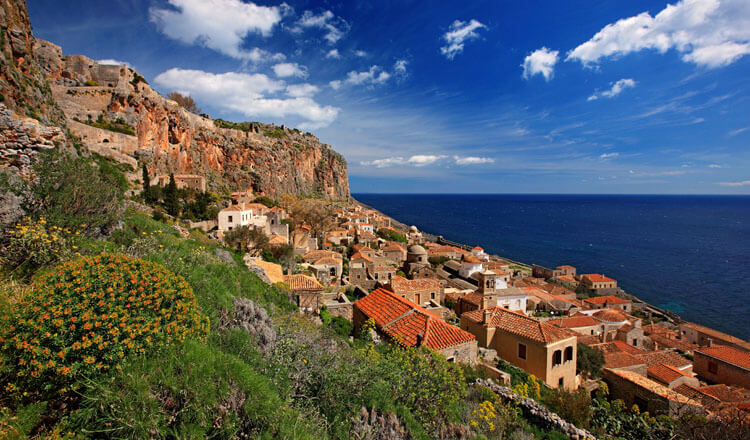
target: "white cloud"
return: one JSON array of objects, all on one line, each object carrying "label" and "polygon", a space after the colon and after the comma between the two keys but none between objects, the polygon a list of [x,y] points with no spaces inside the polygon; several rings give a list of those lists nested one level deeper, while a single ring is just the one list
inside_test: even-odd
[{"label": "white cloud", "polygon": [[329,85],[332,89],[336,90],[340,89],[342,85],[342,81],[340,80],[334,80],[329,82]]},{"label": "white cloud", "polygon": [[453,159],[457,165],[470,165],[490,163],[494,163],[494,158],[482,157],[470,156],[464,157],[454,156]]},{"label": "white cloud", "polygon": [[339,53],[338,49],[334,48],[335,49],[331,49],[326,55],[326,58],[331,59],[340,59],[341,57],[340,53]]},{"label": "white cloud", "polygon": [[604,27],[589,40],[569,52],[566,59],[578,61],[585,66],[595,65],[605,58],[621,56],[646,49],[654,50],[663,53],[671,49],[677,50],[682,56],[683,61],[692,63],[709,68],[716,68],[730,64],[746,54],[750,54],[750,3],[746,0],[683,0],[673,5],[668,5],[653,18],[647,11],[632,17],[621,19]]},{"label": "white cloud", "polygon": [[615,158],[619,156],[619,154],[618,152],[614,152],[612,153],[604,153],[599,156],[600,159],[605,160]]},{"label": "white cloud", "polygon": [[365,57],[368,55],[366,51],[362,50],[357,50],[354,52],[355,56],[360,57]]},{"label": "white cloud", "polygon": [[750,180],[744,180],[746,181],[730,182],[719,182],[719,185],[733,187],[750,186]]},{"label": "white cloud", "polygon": [[733,137],[744,132],[748,130],[750,130],[750,127],[745,127],[741,128],[728,132],[728,136],[731,137]]},{"label": "white cloud", "polygon": [[394,166],[402,166],[409,165],[417,167],[420,167],[432,164],[448,157],[444,155],[413,155],[408,158],[406,158],[399,156],[360,162],[361,165],[366,166],[373,166],[377,168],[382,168]]},{"label": "white cloud", "polygon": [[599,99],[600,97],[611,98],[616,96],[626,89],[635,87],[636,83],[633,79],[627,78],[623,78],[613,83],[611,88],[602,92],[596,92],[587,98],[588,101]]},{"label": "white cloud", "polygon": [[541,49],[537,49],[525,58],[522,65],[523,69],[523,78],[527,79],[537,74],[541,74],[547,82],[551,79],[554,73],[554,67],[558,60],[559,52],[551,50],[543,46]]},{"label": "white cloud", "polygon": [[408,63],[406,60],[401,59],[396,61],[393,68],[394,72],[398,74],[404,74],[408,71],[406,67]]},{"label": "white cloud", "polygon": [[465,42],[475,39],[479,37],[478,30],[486,27],[485,25],[474,19],[467,22],[457,20],[452,23],[448,31],[443,35],[443,39],[447,44],[439,49],[447,59],[452,60],[455,56],[463,51]]},{"label": "white cloud", "polygon": [[293,85],[288,85],[286,88],[286,95],[294,97],[309,97],[314,95],[319,92],[319,88],[317,86],[310,84],[295,84]]},{"label": "white cloud", "polygon": [[[156,83],[166,88],[188,94],[200,102],[204,102],[218,108],[239,112],[248,117],[270,117],[275,118],[298,117],[306,121],[299,126],[303,128],[312,129],[327,126],[337,118],[340,109],[330,106],[322,106],[309,97],[313,90],[303,85],[297,88],[290,87],[282,80],[275,80],[261,73],[252,74],[232,72],[217,74],[202,71],[173,68],[162,73],[155,78]],[[284,91],[291,97],[283,98],[278,95]]]},{"label": "white cloud", "polygon": [[722,168],[722,166],[718,164],[710,164],[709,163],[708,168],[714,169],[718,169]]},{"label": "white cloud", "polygon": [[334,44],[339,41],[350,28],[349,24],[344,20],[334,15],[329,9],[317,15],[310,11],[305,11],[302,16],[291,30],[297,33],[301,33],[304,29],[311,28],[323,29],[325,32],[324,39],[330,44]]},{"label": "white cloud", "polygon": [[360,72],[354,71],[349,72],[344,82],[348,84],[355,85],[369,84],[373,85],[385,83],[391,76],[391,74],[383,70],[378,65],[372,65],[369,70]]},{"label": "white cloud", "polygon": [[307,77],[307,69],[303,66],[296,63],[280,63],[273,66],[273,70],[277,77],[283,78],[288,77],[300,77],[304,78]]},{"label": "white cloud", "polygon": [[101,65],[120,65],[129,67],[133,67],[132,66],[131,64],[127,62],[114,59],[103,59],[101,60],[97,60],[96,62]]},{"label": "white cloud", "polygon": [[249,51],[243,48],[243,41],[251,32],[270,37],[274,28],[281,20],[283,15],[287,10],[285,6],[279,7],[259,6],[253,3],[246,3],[240,0],[167,0],[172,9],[149,8],[150,18],[164,34],[173,39],[189,44],[198,44],[234,58],[257,62],[269,59],[278,59],[280,54],[273,55],[263,50],[256,48]]}]

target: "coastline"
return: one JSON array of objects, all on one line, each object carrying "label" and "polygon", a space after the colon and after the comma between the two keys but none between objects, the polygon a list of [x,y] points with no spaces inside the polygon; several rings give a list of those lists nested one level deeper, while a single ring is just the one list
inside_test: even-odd
[{"label": "coastline", "polygon": [[[627,292],[623,289],[620,289],[623,297],[631,300],[635,304],[641,304],[641,308],[652,315],[674,324],[678,325],[683,322],[691,322],[684,319],[677,313],[650,303],[633,294]],[[420,230],[426,240],[442,244],[455,246],[465,250],[470,250],[474,247],[468,244],[445,239],[442,235],[436,235],[435,231],[431,232]],[[385,217],[389,218],[393,227],[406,232],[410,226],[384,213],[380,210],[372,206],[357,200],[354,196],[350,196],[351,200],[362,207],[374,210]],[[507,262],[513,265],[522,267],[531,272],[532,265],[524,262],[518,261],[496,254],[490,254],[491,257]],[[702,326],[713,329],[710,324],[695,320],[694,322]],[[479,239],[475,245],[482,245]],[[725,334],[738,337],[731,333]]]}]

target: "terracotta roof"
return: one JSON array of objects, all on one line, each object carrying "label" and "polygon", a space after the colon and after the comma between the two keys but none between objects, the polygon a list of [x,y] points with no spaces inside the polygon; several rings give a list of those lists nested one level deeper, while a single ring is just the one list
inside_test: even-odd
[{"label": "terracotta roof", "polygon": [[628,344],[626,342],[619,340],[615,340],[609,343],[613,344],[620,351],[632,354],[637,354],[642,353],[645,351],[638,348]]},{"label": "terracotta roof", "polygon": [[680,370],[670,365],[663,364],[659,364],[647,369],[647,376],[652,379],[656,380],[658,382],[668,385],[678,379],[685,377],[691,377]]},{"label": "terracotta roof", "polygon": [[478,246],[475,247],[471,250],[476,251],[483,251],[483,248],[482,248]]},{"label": "terracotta roof", "polygon": [[581,276],[587,278],[591,281],[594,282],[614,282],[615,280],[613,279],[600,274],[585,274]]},{"label": "terracotta roof", "polygon": [[744,340],[739,338],[695,323],[688,322],[684,322],[679,325],[691,328],[711,337],[714,339],[724,340],[723,341],[735,344],[744,348],[750,351],[750,342]]},{"label": "terracotta roof", "polygon": [[318,265],[337,265],[342,264],[342,261],[331,257],[324,257],[314,262],[316,263],[313,264]]},{"label": "terracotta roof", "polygon": [[615,296],[610,295],[608,296],[602,296],[583,299],[583,302],[599,305],[610,304],[631,304],[631,301],[626,300]]},{"label": "terracotta roof", "polygon": [[711,347],[703,347],[695,350],[696,353],[700,353],[739,367],[746,370],[750,370],[750,353],[729,346],[715,345]]},{"label": "terracotta roof", "polygon": [[557,277],[556,277],[559,281],[574,282],[576,281],[574,277],[571,275],[562,275]]},{"label": "terracotta roof", "polygon": [[662,350],[658,351],[649,351],[635,355],[640,359],[644,361],[649,368],[660,364],[665,364],[680,368],[688,366],[692,364],[692,362],[673,351],[669,350]]},{"label": "terracotta roof", "polygon": [[468,255],[470,256],[466,256],[462,262],[464,264],[469,264],[473,265],[482,264],[482,263],[479,259],[472,255]]},{"label": "terracotta roof", "polygon": [[461,297],[461,301],[466,302],[470,304],[475,305],[481,308],[483,304],[483,301],[484,297],[482,294],[475,292],[471,292]]},{"label": "terracotta roof", "polygon": [[[494,307],[482,310],[477,310],[464,313],[462,316],[477,323],[481,323],[486,327],[493,327],[535,341],[545,344],[555,342],[569,338],[575,337],[575,333],[565,329],[559,328],[545,322],[542,322],[522,314],[500,307]],[[483,323],[485,311],[489,312],[489,322]]]},{"label": "terracotta roof", "polygon": [[616,352],[604,353],[605,363],[606,368],[619,368],[632,366],[644,364],[644,361],[633,355],[628,353],[618,351]]},{"label": "terracotta roof", "polygon": [[245,203],[241,203],[241,204],[234,205],[230,205],[230,206],[221,210],[221,212],[240,212],[249,210],[252,208],[247,207]]},{"label": "terracotta roof", "polygon": [[599,321],[594,319],[589,316],[583,315],[575,315],[575,316],[547,321],[549,323],[560,327],[567,328],[573,328],[593,326],[599,325]]},{"label": "terracotta roof", "polygon": [[614,309],[603,309],[592,314],[593,317],[602,321],[609,322],[617,322],[626,321],[627,317],[621,311]]},{"label": "terracotta roof", "polygon": [[385,251],[383,252],[396,251],[404,253],[407,251],[400,246],[394,243],[390,243],[381,250]]},{"label": "terracotta roof", "polygon": [[704,405],[707,405],[711,403],[720,403],[720,400],[714,397],[704,393],[699,390],[699,389],[687,384],[682,384],[672,389],[675,391],[685,396],[694,400],[699,401]]},{"label": "terracotta roof", "polygon": [[316,261],[322,258],[330,257],[340,259],[344,258],[338,253],[326,250],[310,250],[302,255],[303,260],[310,262],[311,261]]},{"label": "terracotta roof", "polygon": [[574,269],[576,268],[570,265],[560,265],[562,266],[557,266],[556,269]]},{"label": "terracotta roof", "polygon": [[391,285],[396,293],[409,292],[428,289],[439,289],[443,286],[439,281],[432,279],[425,278],[410,280],[400,276],[395,276],[391,281]]},{"label": "terracotta roof", "polygon": [[393,340],[404,346],[416,346],[418,335],[422,335],[423,344],[432,349],[439,350],[476,340],[475,336],[443,321],[437,316],[423,308],[387,290],[381,288],[376,290],[354,303],[354,306],[368,317],[373,319],[380,330]]},{"label": "terracotta roof", "polygon": [[583,335],[579,334],[578,336],[577,334],[577,342],[583,344],[593,347],[601,343],[601,338],[597,335]]},{"label": "terracotta roof", "polygon": [[743,388],[730,387],[725,384],[716,384],[707,386],[699,387],[698,391],[714,398],[722,402],[740,402],[747,401],[750,397],[749,395],[750,391]]},{"label": "terracotta roof", "polygon": [[284,282],[289,286],[292,291],[299,291],[306,290],[311,291],[318,290],[322,290],[323,286],[318,282],[318,280],[310,276],[303,274],[296,274],[292,275],[288,275],[284,276]]},{"label": "terracotta roof", "polygon": [[690,343],[686,340],[682,339],[677,339],[673,337],[670,337],[668,333],[653,333],[647,334],[652,341],[660,346],[670,348],[674,348],[684,352],[690,352],[695,350],[699,348],[699,345]]},{"label": "terracotta roof", "polygon": [[380,264],[379,265],[375,265],[372,270],[374,272],[394,272],[397,270],[392,266]]},{"label": "terracotta roof", "polygon": [[350,260],[352,261],[361,260],[359,259],[364,260],[369,262],[372,263],[373,261],[371,258],[365,255],[360,252],[355,252],[357,253],[353,254]]},{"label": "terracotta roof", "polygon": [[624,370],[608,369],[608,371],[628,381],[663,397],[676,402],[700,406],[700,403],[674,391],[656,382],[634,372]]}]

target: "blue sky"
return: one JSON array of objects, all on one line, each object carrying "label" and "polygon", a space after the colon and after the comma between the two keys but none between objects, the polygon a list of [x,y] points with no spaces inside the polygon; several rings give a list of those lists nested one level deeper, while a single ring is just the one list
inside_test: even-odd
[{"label": "blue sky", "polygon": [[611,1],[439,2],[391,1],[255,2],[237,0],[77,1],[75,8],[65,1],[33,0],[28,3],[35,35],[62,45],[65,54],[84,54],[96,60],[127,63],[141,72],[158,92],[188,92],[211,117],[282,123],[311,131],[348,158],[352,192],[731,194],[750,194],[750,4],[747,0]]}]

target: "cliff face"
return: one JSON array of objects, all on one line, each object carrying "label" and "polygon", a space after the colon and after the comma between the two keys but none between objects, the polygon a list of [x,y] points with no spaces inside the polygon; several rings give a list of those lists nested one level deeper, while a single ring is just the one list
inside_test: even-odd
[{"label": "cliff face", "polygon": [[331,199],[342,199],[349,196],[347,167],[344,158],[311,134],[268,124],[223,124],[191,113],[155,92],[137,72],[125,66],[101,65],[81,55],[63,56],[62,49],[55,44],[33,38],[25,3],[21,0],[0,0],[5,26],[2,30],[2,60],[0,86],[7,105],[11,109],[49,124],[67,126],[89,150],[111,157],[134,167],[133,180],[138,178],[140,165],[145,163],[152,175],[171,173],[204,175],[211,190],[219,192],[252,189],[257,192],[272,196],[288,193],[298,195],[317,193]]}]

